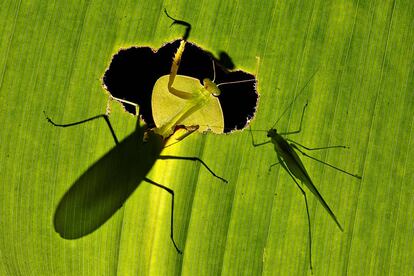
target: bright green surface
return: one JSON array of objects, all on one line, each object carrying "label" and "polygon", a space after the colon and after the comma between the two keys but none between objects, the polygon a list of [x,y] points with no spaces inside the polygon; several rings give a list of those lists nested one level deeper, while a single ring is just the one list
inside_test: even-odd
[{"label": "bright green surface", "polygon": [[[362,182],[305,159],[305,164],[316,185],[343,225],[345,232],[341,233],[321,205],[309,196],[313,235],[314,275],[341,275],[414,274],[413,172],[414,100],[414,5],[411,0],[382,2],[354,1],[303,1],[287,4],[282,0],[269,5],[261,1],[195,1],[188,3],[145,1],[30,1],[2,0],[0,12],[0,182],[0,274],[5,275],[164,275],[202,275],[309,274],[306,213],[302,196],[281,167],[268,173],[268,167],[276,158],[272,147],[252,148],[248,132],[225,135],[192,135],[168,150],[170,154],[201,157],[216,172],[230,181],[226,186],[196,164],[180,161],[159,161],[148,177],[174,189],[176,194],[176,240],[184,250],[183,257],[177,254],[169,238],[170,197],[164,192],[143,182],[121,211],[96,232],[79,240],[69,241],[61,239],[54,231],[52,223],[55,209],[64,193],[87,168],[114,145],[104,121],[98,121],[70,129],[53,128],[44,118],[43,109],[58,122],[71,122],[105,112],[107,98],[101,85],[101,78],[113,54],[121,47],[148,45],[155,48],[182,35],[181,28],[169,28],[170,20],[161,12],[165,6],[173,16],[187,20],[194,26],[189,40],[213,52],[227,51],[238,68],[251,72],[255,70],[256,56],[260,56],[259,91],[261,95],[257,116],[252,125],[253,129],[267,129],[316,69],[320,68],[308,89],[277,126],[282,130],[296,128],[304,101],[309,100],[303,132],[295,137],[297,141],[310,146],[345,144],[352,149],[314,153],[317,157],[363,176]],[[119,139],[134,130],[134,119],[113,104],[112,122]],[[258,132],[255,137],[264,139],[266,134]]]}]

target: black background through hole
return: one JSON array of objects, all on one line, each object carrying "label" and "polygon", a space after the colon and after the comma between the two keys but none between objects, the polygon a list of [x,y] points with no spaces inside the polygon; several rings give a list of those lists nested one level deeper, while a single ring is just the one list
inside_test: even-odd
[{"label": "black background through hole", "polygon": [[[161,76],[169,74],[174,54],[179,46],[180,39],[166,44],[154,53],[152,49],[148,47],[134,47],[120,50],[113,58],[111,63],[104,76],[103,81],[105,86],[112,96],[130,101],[138,104],[140,108],[140,113],[149,127],[155,127],[152,115],[151,106],[151,100],[152,90],[155,83]],[[253,117],[256,109],[258,95],[256,91],[256,81],[237,84],[232,84],[220,86],[221,93],[219,100],[223,111],[225,124],[225,132],[230,132],[231,130],[244,128],[249,120]],[[204,78],[213,79],[213,67],[212,59],[215,59],[216,75],[215,84],[226,82],[253,79],[254,75],[241,71],[230,71],[225,68],[209,53],[194,44],[188,42],[185,47],[177,74],[189,76],[199,79],[201,83]],[[129,105],[124,105],[127,111],[135,114],[135,108]]]}]

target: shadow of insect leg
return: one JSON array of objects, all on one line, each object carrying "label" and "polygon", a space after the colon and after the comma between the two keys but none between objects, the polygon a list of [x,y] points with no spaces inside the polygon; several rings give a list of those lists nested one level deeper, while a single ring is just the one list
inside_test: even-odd
[{"label": "shadow of insect leg", "polygon": [[328,146],[322,147],[317,147],[311,148],[303,145],[297,142],[287,138],[286,140],[299,146],[305,149],[310,151],[317,150],[322,150],[336,148],[342,148],[349,149],[349,147],[341,145]]},{"label": "shadow of insect leg", "polygon": [[221,180],[226,183],[228,183],[229,182],[225,179],[217,175],[208,167],[206,163],[199,158],[197,157],[186,157],[176,156],[164,155],[160,155],[158,159],[165,160],[171,159],[178,160],[182,160],[197,161],[201,163],[213,176]]},{"label": "shadow of insect leg", "polygon": [[171,213],[170,232],[170,236],[174,246],[179,254],[182,254],[182,252],[178,247],[174,239],[174,223],[173,225],[174,219],[174,191],[171,189],[167,187],[153,181],[147,178],[144,178],[143,180],[150,184],[151,184],[160,188],[168,192],[172,196]]},{"label": "shadow of insect leg", "polygon": [[261,146],[272,142],[272,140],[264,141],[266,142],[257,143],[255,142],[254,137],[252,133],[251,127],[249,125],[249,130],[251,137],[252,141],[252,145],[255,147]]},{"label": "shadow of insect leg", "polygon": [[271,164],[269,167],[268,172],[270,172],[273,167],[280,164],[280,162],[276,162],[278,163]]},{"label": "shadow of insect leg", "polygon": [[191,29],[191,24],[187,22],[182,20],[178,20],[172,17],[168,14],[166,9],[164,7],[164,12],[168,18],[169,18],[174,21],[173,22],[171,25],[171,26],[176,24],[181,25],[186,27],[186,28],[185,32],[183,36],[183,40],[186,41],[188,39]]},{"label": "shadow of insect leg", "polygon": [[109,120],[109,116],[106,114],[102,114],[94,116],[90,118],[85,119],[80,121],[75,122],[66,124],[59,124],[54,122],[51,118],[46,115],[45,110],[44,112],[45,116],[48,122],[54,126],[59,127],[70,127],[83,124],[84,123],[98,119],[103,118],[107,124],[110,130],[112,135],[115,142],[115,144],[119,144],[119,142],[117,138],[113,128]]},{"label": "shadow of insect leg", "polygon": [[292,147],[293,148],[298,151],[303,155],[306,157],[307,157],[320,163],[330,167],[334,169],[349,175],[358,179],[361,179],[362,177],[360,175],[354,174],[339,168],[328,163],[318,159],[314,157],[309,155],[301,150],[294,144],[290,144]]}]

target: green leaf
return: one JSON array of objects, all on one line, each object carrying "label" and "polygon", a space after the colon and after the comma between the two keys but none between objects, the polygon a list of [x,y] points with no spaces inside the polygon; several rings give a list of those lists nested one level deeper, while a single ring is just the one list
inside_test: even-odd
[{"label": "green leaf", "polygon": [[[414,225],[411,218],[414,211],[414,154],[413,149],[414,123],[414,3],[408,0],[378,3],[359,1],[183,1],[177,2],[147,1],[20,1],[3,0],[0,12],[0,115],[2,126],[0,133],[0,199],[1,209],[0,232],[0,274],[5,275],[202,275],[309,274],[307,222],[303,197],[289,177],[280,167],[268,172],[269,165],[277,161],[273,147],[253,148],[248,131],[236,132],[228,135],[194,134],[165,150],[163,154],[201,157],[215,173],[230,181],[225,184],[211,176],[200,164],[175,160],[157,162],[148,177],[175,190],[175,237],[184,254],[177,253],[170,239],[171,196],[164,191],[142,182],[122,208],[107,223],[91,234],[76,240],[63,240],[53,228],[54,213],[62,197],[80,175],[115,145],[104,121],[93,121],[80,126],[62,129],[51,126],[44,117],[43,111],[57,122],[67,123],[105,113],[108,100],[101,79],[112,57],[119,49],[135,45],[159,48],[164,43],[182,37],[181,28],[169,28],[171,21],[163,13],[164,6],[172,16],[190,22],[193,28],[188,40],[215,54],[225,50],[238,69],[254,73],[257,55],[261,61],[258,78],[260,99],[256,118],[252,122],[252,129],[266,130],[274,123],[312,74],[318,70],[313,80],[276,126],[280,132],[298,127],[303,103],[309,102],[302,133],[290,138],[307,146],[348,145],[350,150],[331,150],[313,154],[318,158],[364,177],[360,181],[305,158],[302,159],[314,183],[344,227],[343,234],[316,199],[308,192],[313,236],[313,263],[315,275],[413,274]],[[111,122],[120,141],[135,130],[135,118],[123,111],[119,104],[112,102]],[[256,138],[266,140],[265,133],[254,132]]]}]

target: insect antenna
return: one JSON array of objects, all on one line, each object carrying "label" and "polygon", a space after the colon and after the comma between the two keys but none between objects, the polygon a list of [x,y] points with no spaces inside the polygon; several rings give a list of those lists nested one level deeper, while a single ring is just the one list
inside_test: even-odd
[{"label": "insect antenna", "polygon": [[[218,84],[215,85],[218,87],[222,85],[233,84],[244,83],[252,81],[256,81],[256,80],[254,77],[253,79],[243,80],[237,81],[225,82]],[[211,59],[212,63],[213,71],[213,77],[212,82],[215,83],[216,76],[216,72],[214,59]]]},{"label": "insect antenna", "polygon": [[226,82],[218,84],[217,83],[217,87],[221,86],[222,85],[232,84],[243,83],[254,81],[256,81],[255,77],[254,79],[243,80],[237,81]]},{"label": "insect antenna", "polygon": [[318,67],[305,84],[301,89],[298,94],[296,94],[294,98],[290,103],[285,109],[278,119],[277,120],[272,126],[271,129],[273,129],[280,120],[291,106],[292,106],[295,100],[303,93],[305,89],[309,84],[319,69]]},{"label": "insect antenna", "polygon": [[[244,83],[252,81],[257,81],[257,79],[255,78],[252,79],[244,80],[237,81],[225,82],[218,84],[217,83],[217,87],[218,87],[222,85],[233,84]],[[260,64],[260,57],[257,56],[256,58],[257,62],[256,67],[256,75],[254,76],[258,76]]]},{"label": "insect antenna", "polygon": [[214,59],[211,59],[212,63],[213,71],[213,78],[212,82],[214,83],[216,78],[216,74],[215,65]]}]

